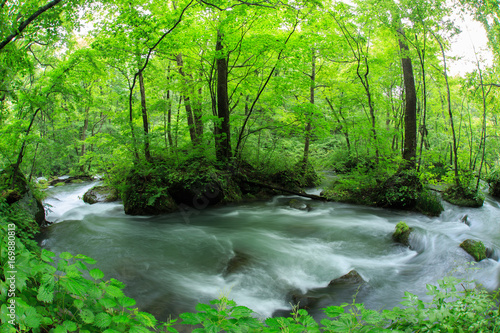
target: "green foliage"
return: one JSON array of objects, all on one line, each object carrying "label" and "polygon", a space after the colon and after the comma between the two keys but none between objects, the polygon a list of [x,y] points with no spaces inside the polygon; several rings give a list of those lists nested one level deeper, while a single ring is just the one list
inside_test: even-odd
[{"label": "green foliage", "polygon": [[497,197],[500,197],[500,169],[498,166],[492,169],[485,178],[485,179],[488,183],[489,187],[489,191],[490,195]]},{"label": "green foliage", "polygon": [[418,193],[415,209],[423,214],[430,216],[439,216],[444,209],[440,199],[436,192],[433,192],[428,189],[424,188],[421,192]]},{"label": "green foliage", "polygon": [[479,191],[469,186],[458,185],[451,185],[447,190],[443,192],[443,199],[455,205],[466,207],[482,207],[484,200],[484,195]]}]

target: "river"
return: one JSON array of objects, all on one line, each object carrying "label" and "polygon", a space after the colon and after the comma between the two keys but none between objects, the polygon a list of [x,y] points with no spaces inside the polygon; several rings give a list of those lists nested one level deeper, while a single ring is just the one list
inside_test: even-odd
[{"label": "river", "polygon": [[[327,202],[319,202],[291,196],[278,196],[266,202],[251,203],[156,216],[141,217],[124,215],[122,203],[101,203],[90,205],[82,201],[83,194],[97,183],[82,183],[50,188],[45,203],[48,207],[47,220],[55,223],[44,230],[39,240],[42,247],[57,253],[67,251],[73,254],[81,253],[96,259],[96,267],[104,271],[106,279],[117,278],[126,284],[125,294],[137,300],[137,306],[161,319],[187,311],[193,311],[197,302],[206,302],[224,295],[241,305],[251,308],[262,318],[270,316],[277,311],[290,309],[290,294],[314,292],[319,301],[309,311],[317,317],[321,317],[320,308],[351,301],[356,289],[330,288],[316,290],[326,287],[330,281],[356,269],[366,282],[358,292],[356,300],[373,309],[391,308],[399,304],[406,290],[427,300],[426,285],[449,275],[474,280],[491,291],[499,287],[500,266],[498,260],[500,249],[500,203],[488,196],[482,209],[462,208],[444,203],[445,210],[440,217],[433,218],[414,213]],[[493,252],[493,257],[477,263],[472,270],[469,263],[474,260],[460,248],[459,243],[469,238],[482,240]],[[399,221],[404,221],[415,230],[410,239],[412,249],[393,243],[391,235]],[[288,203],[293,198],[305,201],[311,208],[310,212],[291,208]],[[227,264],[235,254],[244,258],[238,267],[227,272]],[[470,225],[460,222],[466,214]]]}]

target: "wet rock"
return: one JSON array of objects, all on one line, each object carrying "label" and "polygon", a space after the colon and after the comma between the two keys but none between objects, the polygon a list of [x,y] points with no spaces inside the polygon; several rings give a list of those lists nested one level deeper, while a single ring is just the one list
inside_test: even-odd
[{"label": "wet rock", "polygon": [[95,186],[90,189],[85,193],[83,197],[83,201],[87,203],[92,204],[99,202],[111,202],[116,201],[119,199],[117,190],[113,188],[106,186]]},{"label": "wet rock", "polygon": [[292,303],[300,309],[303,309],[308,310],[316,306],[320,299],[318,297],[312,296],[305,294],[296,293],[292,293],[291,297],[292,301]]},{"label": "wet rock", "polygon": [[467,214],[463,216],[460,220],[461,222],[466,224],[466,225],[470,227],[470,222],[468,220],[468,216]]},{"label": "wet rock", "polygon": [[311,207],[303,201],[295,199],[291,199],[288,203],[289,207],[295,209],[306,211],[310,211],[311,209]]},{"label": "wet rock", "polygon": [[473,257],[476,261],[480,261],[486,258],[487,256],[487,251],[484,245],[481,241],[471,240],[472,239],[467,239],[460,244],[460,247]]},{"label": "wet rock", "polygon": [[241,271],[247,266],[248,266],[251,261],[251,257],[248,255],[239,251],[235,251],[234,255],[228,262],[223,272],[223,276],[226,276],[232,274],[237,273]]},{"label": "wet rock", "polygon": [[352,284],[350,285],[357,284],[361,284],[365,282],[364,280],[359,273],[355,270],[351,270],[346,274],[336,279],[332,280],[329,284],[329,286],[337,285],[342,284]]},{"label": "wet rock", "polygon": [[413,229],[408,226],[405,222],[399,222],[396,226],[394,233],[392,235],[392,239],[396,242],[400,243],[406,246],[410,246],[409,239],[411,233]]}]

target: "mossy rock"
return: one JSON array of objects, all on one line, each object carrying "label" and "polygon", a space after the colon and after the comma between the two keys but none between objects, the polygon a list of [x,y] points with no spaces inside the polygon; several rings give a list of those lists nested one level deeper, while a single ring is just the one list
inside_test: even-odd
[{"label": "mossy rock", "polygon": [[482,242],[474,240],[468,239],[460,243],[460,247],[473,257],[476,261],[480,261],[486,258],[487,257],[487,253],[486,248]]},{"label": "mossy rock", "polygon": [[82,183],[85,181],[81,179],[73,179],[69,182],[71,183],[80,184],[78,183]]},{"label": "mossy rock", "polygon": [[470,188],[466,187],[458,186],[454,185],[449,187],[446,191],[443,192],[443,199],[452,204],[463,207],[467,207],[478,208],[483,206],[484,199],[481,194]]},{"label": "mossy rock", "polygon": [[63,182],[57,182],[59,183],[56,183],[52,186],[58,187],[63,186],[66,184]]},{"label": "mossy rock", "polygon": [[400,222],[396,225],[394,233],[392,235],[392,239],[396,242],[397,242],[406,246],[410,246],[409,238],[411,233],[414,230],[408,226],[405,222]]},{"label": "mossy rock", "polygon": [[376,200],[375,200],[379,206],[387,208],[402,209],[412,209],[416,207],[419,193],[423,191],[423,186],[416,172],[409,170],[403,170],[388,178],[378,186],[378,194]]},{"label": "mossy rock", "polygon": [[[14,180],[13,179],[14,166],[12,165],[0,172],[0,194],[6,201],[12,207],[26,214],[26,218],[24,219],[23,226],[17,225],[19,227],[31,230],[36,234],[41,226],[45,224],[45,212],[41,199],[36,197],[23,173],[19,169]],[[11,186],[13,182],[15,186]]]},{"label": "mossy rock", "polygon": [[99,202],[111,202],[116,201],[119,199],[117,190],[113,188],[106,186],[95,186],[90,189],[85,193],[83,197],[83,201],[87,203],[92,204]]}]

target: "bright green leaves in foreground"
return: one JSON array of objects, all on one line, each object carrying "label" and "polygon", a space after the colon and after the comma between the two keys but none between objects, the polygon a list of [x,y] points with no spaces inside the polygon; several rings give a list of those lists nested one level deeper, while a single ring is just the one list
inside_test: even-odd
[{"label": "bright green leaves in foreground", "polygon": [[[136,301],[123,294],[124,284],[114,279],[105,282],[103,272],[97,268],[89,269],[88,264],[94,264],[95,260],[84,255],[75,255],[63,251],[55,261],[55,254],[44,249],[37,255],[28,251],[21,241],[16,242],[16,272],[15,296],[9,293],[10,286],[8,260],[8,251],[3,251],[3,244],[7,243],[8,233],[6,225],[6,218],[2,216],[0,222],[1,262],[6,263],[0,267],[0,332],[106,332],[178,332],[182,325],[192,325],[193,332],[387,332],[500,332],[497,299],[483,290],[469,289],[465,282],[449,277],[439,281],[437,286],[427,285],[428,294],[434,298],[426,303],[407,291],[401,308],[379,311],[366,309],[363,304],[353,302],[323,309],[326,317],[319,323],[303,309],[293,308],[291,316],[258,319],[258,315],[248,308],[238,305],[224,296],[207,304],[197,304],[195,313],[181,313],[179,324],[175,320],[159,324],[154,316],[134,308]],[[11,319],[8,304],[15,300],[15,318]]]}]

